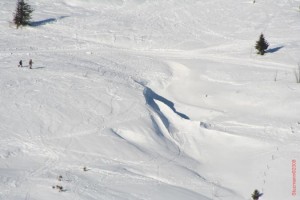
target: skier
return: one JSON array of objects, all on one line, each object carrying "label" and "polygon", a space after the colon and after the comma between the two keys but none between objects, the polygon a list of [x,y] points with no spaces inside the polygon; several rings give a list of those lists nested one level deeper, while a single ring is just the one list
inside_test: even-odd
[{"label": "skier", "polygon": [[29,68],[32,69],[32,65],[33,63],[31,58],[29,61]]},{"label": "skier", "polygon": [[22,64],[22,60],[20,60],[19,63],[18,67],[23,67]]}]

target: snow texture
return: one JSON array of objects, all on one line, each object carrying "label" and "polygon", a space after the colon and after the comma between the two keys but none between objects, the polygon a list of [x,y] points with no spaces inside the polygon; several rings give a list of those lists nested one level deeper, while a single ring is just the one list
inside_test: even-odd
[{"label": "snow texture", "polygon": [[[297,199],[292,194],[292,160],[300,161],[300,86],[296,81],[294,72],[300,62],[299,13],[300,0],[258,0],[254,3],[250,0],[212,0],[206,1],[188,0],[31,0],[27,2],[35,9],[31,26],[16,29],[11,22],[16,2],[9,0],[0,0],[0,61],[0,200],[7,200],[114,200],[168,200],[249,200],[255,188],[263,193],[262,200]],[[264,56],[257,55],[254,46],[261,32],[271,45]],[[31,70],[27,65],[31,58],[34,62]],[[18,67],[19,60],[23,60],[24,67]],[[298,172],[296,186],[300,189]]]}]

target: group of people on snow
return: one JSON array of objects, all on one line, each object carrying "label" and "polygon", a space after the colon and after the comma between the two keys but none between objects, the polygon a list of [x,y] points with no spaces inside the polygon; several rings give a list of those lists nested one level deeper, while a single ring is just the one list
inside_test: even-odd
[{"label": "group of people on snow", "polygon": [[[29,68],[32,69],[32,66],[33,62],[31,58],[29,61]],[[23,67],[23,63],[21,59],[19,62],[18,68],[19,67]]]}]

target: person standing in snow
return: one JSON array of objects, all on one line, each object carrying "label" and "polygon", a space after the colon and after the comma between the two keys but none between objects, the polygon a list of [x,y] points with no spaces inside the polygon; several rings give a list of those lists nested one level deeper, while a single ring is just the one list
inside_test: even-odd
[{"label": "person standing in snow", "polygon": [[32,65],[33,63],[31,58],[29,61],[29,68],[32,69]]},{"label": "person standing in snow", "polygon": [[18,67],[23,67],[22,64],[22,60],[20,60],[19,63]]}]

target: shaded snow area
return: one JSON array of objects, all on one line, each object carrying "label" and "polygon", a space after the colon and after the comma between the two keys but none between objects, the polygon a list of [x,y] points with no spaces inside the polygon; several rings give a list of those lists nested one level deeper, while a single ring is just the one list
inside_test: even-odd
[{"label": "shaded snow area", "polygon": [[[11,23],[16,5],[14,0],[0,0],[0,8],[0,200],[188,200],[250,200],[254,190],[258,189],[263,195],[259,200],[282,200],[299,199],[300,193],[292,196],[293,189],[300,189],[300,177],[298,172],[293,174],[292,161],[300,162],[300,84],[296,83],[294,72],[300,62],[300,0],[244,0],[60,0],[31,0],[27,2],[35,9],[32,16],[32,26],[16,29]],[[270,45],[265,56],[256,55],[255,43],[262,32]],[[33,59],[33,68],[29,69],[28,60]],[[16,66],[22,58],[24,67]]]}]

